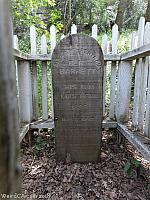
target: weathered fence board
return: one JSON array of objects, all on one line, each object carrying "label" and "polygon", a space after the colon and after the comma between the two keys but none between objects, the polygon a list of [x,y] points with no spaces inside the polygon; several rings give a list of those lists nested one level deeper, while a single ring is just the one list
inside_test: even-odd
[{"label": "weathered fence board", "polygon": [[117,97],[116,109],[116,113],[117,121],[121,123],[128,122],[129,118],[129,114],[130,98],[131,85],[132,75],[132,61],[121,61],[119,64],[118,82]]},{"label": "weathered fence board", "polygon": [[[50,40],[51,52],[51,56],[56,45],[56,28],[53,24],[50,28]],[[52,119],[54,119],[54,112],[53,97],[53,87],[51,83],[51,103],[52,101],[51,110],[52,110],[51,113]],[[52,84],[52,80],[51,78],[51,82]]]},{"label": "weathered fence board", "polygon": [[[144,132],[146,136],[150,138],[150,56],[148,57],[146,57],[145,61],[144,65],[145,63],[146,71],[147,69],[149,73],[148,75],[147,80],[148,86],[147,84],[148,89],[146,88],[147,89],[147,93],[146,108],[145,126],[145,128]],[[150,22],[147,22],[146,25],[145,29],[145,33],[144,42],[145,44],[150,43],[150,33],[149,35],[150,29]],[[147,74],[147,71],[146,72]],[[143,103],[144,105],[144,102]]]},{"label": "weathered fence board", "polygon": [[30,63],[27,61],[19,61],[17,62],[18,70],[18,79],[19,97],[19,104],[20,118],[20,122],[31,122],[33,116],[32,107],[32,93],[31,80],[31,76]]},{"label": "weathered fence board", "polygon": [[[108,62],[104,61],[104,72],[103,87],[103,112],[104,114],[103,115],[105,116],[105,109],[106,111],[105,107],[106,95],[106,86],[107,72],[106,71],[107,67],[107,63]],[[102,49],[104,54],[107,54],[107,50],[108,40],[106,33],[104,36],[103,34],[102,41]]]},{"label": "weathered fence board", "polygon": [[[18,127],[17,106],[16,83],[15,77],[16,73],[15,68],[13,57],[12,44],[12,38],[11,19],[9,9],[9,0],[1,0],[0,3],[0,195],[5,194],[9,195],[21,192],[20,191],[19,179],[18,178],[20,174],[19,169],[17,155],[18,157],[18,134],[19,130]],[[2,199],[2,195],[0,198]]]},{"label": "weathered fence board", "polygon": [[103,112],[103,56],[100,48],[96,41],[92,37],[77,35],[72,35],[60,41],[53,54],[52,59],[53,88],[54,94],[55,131],[56,133],[56,151],[58,159],[64,160],[68,153],[73,161],[85,162],[94,161],[98,160],[100,150],[101,132],[102,127],[101,127]]},{"label": "weathered fence board", "polygon": [[[109,118],[111,119],[115,119],[115,109],[116,93],[116,81],[117,69],[117,65],[116,61],[113,61],[111,65],[111,81],[110,96],[110,103]],[[118,31],[118,27],[116,24],[113,26],[112,33],[112,54],[117,54],[117,46],[119,33]]]},{"label": "weathered fence board", "polygon": [[74,23],[71,27],[71,34],[77,34],[77,27]]},{"label": "weathered fence board", "polygon": [[52,54],[54,49],[56,45],[56,28],[53,24],[50,28],[50,42],[51,50],[51,54]]},{"label": "weathered fence board", "polygon": [[92,27],[92,37],[95,39],[97,39],[98,33],[98,28],[96,24],[95,23]]},{"label": "weathered fence board", "polygon": [[[116,112],[117,122],[121,123],[125,123],[128,122],[129,118],[130,99],[131,86],[132,78],[132,61],[120,61],[119,64],[118,81],[117,95],[116,106]],[[134,31],[131,35],[131,42],[130,47],[131,45],[131,50],[135,48],[135,38],[136,34]]]},{"label": "weathered fence board", "polygon": [[145,131],[144,131],[146,136],[150,138],[150,57],[148,57],[147,61],[149,66],[149,70],[148,83],[147,97],[146,112],[145,127]]},{"label": "weathered fence board", "polygon": [[[18,104],[17,102],[18,106],[18,111],[19,121],[20,123],[20,112],[19,99],[19,94],[18,87],[19,89],[18,82],[18,73],[17,64],[17,60],[15,60],[16,74],[16,78],[17,92],[17,96]],[[17,35],[14,35],[13,38],[13,48],[17,50],[19,49],[19,46],[18,39]]]},{"label": "weathered fence board", "polygon": [[[33,117],[34,121],[36,119],[38,119],[38,88],[37,73],[37,66],[36,61],[33,61],[32,64],[32,80],[33,94],[32,99],[33,97]],[[30,37],[31,49],[31,53],[32,55],[36,55],[37,51],[36,46],[36,30],[34,26],[31,26],[30,29]]]},{"label": "weathered fence board", "polygon": [[[134,103],[133,114],[133,118],[132,123],[133,121],[133,126],[137,127],[138,129],[139,119],[139,104],[140,96],[141,80],[141,69],[143,64],[142,59],[138,59],[136,63],[135,74],[135,79],[134,96]],[[145,19],[146,18],[141,17],[139,22],[138,33],[138,47],[142,46],[143,45],[144,35]]]},{"label": "weathered fence board", "polygon": [[[45,61],[46,62],[42,62],[42,116],[43,114],[42,118],[45,120],[48,119],[48,105],[47,90],[47,62]],[[46,37],[44,34],[41,38],[41,53],[43,54],[47,54],[47,44]]]},{"label": "weathered fence board", "polygon": [[[144,128],[144,119],[145,111],[146,95],[147,85],[148,75],[149,59],[149,57],[145,57],[144,59],[143,57],[143,65],[141,69],[141,81],[140,88],[139,105],[139,111],[138,126],[140,130],[143,130]],[[150,43],[150,23],[146,23],[144,35],[144,43],[145,45]]]}]

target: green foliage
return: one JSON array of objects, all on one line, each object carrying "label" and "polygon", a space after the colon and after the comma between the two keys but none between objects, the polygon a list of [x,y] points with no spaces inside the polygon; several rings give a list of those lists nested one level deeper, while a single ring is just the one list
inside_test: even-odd
[{"label": "green foliage", "polygon": [[38,136],[36,141],[35,148],[35,154],[38,155],[39,155],[40,152],[45,144],[45,141],[43,140],[41,136]]},{"label": "green foliage", "polygon": [[134,169],[135,169],[137,173],[137,177],[140,175],[141,163],[139,160],[135,159],[131,159],[129,160],[128,160],[124,167],[124,172],[127,173],[128,177],[129,175],[130,177],[133,170]]},{"label": "green foliage", "polygon": [[129,30],[124,30],[120,35],[118,43],[118,53],[122,53],[128,51],[130,48],[131,36],[131,32],[133,31]]},{"label": "green foliage", "polygon": [[[51,25],[54,24],[56,25],[59,31],[65,30],[67,25],[69,29],[69,27],[72,23],[76,23],[80,26],[84,26],[88,31],[95,22],[97,24],[100,32],[108,31],[111,28],[115,21],[116,17],[118,4],[119,0],[81,0],[71,1],[71,11],[69,8],[69,1],[47,0],[12,0],[12,12],[13,18],[15,35],[16,34],[20,36],[26,34],[28,30],[28,27],[34,24],[42,33],[46,33]],[[125,12],[124,17],[124,23],[123,27],[127,29],[136,29],[137,27],[140,16],[144,16],[146,10],[147,4],[147,0],[131,0],[129,7]],[[71,19],[69,18],[71,13]]]},{"label": "green foliage", "polygon": [[132,165],[130,161],[128,161],[125,165],[124,170],[127,174],[129,177],[131,175],[132,169]]},{"label": "green foliage", "polygon": [[43,1],[35,0],[13,0],[11,1],[12,5],[12,12],[14,29],[14,33],[18,35],[19,36],[25,36],[28,31],[30,26],[34,24],[37,28],[37,31],[43,33],[47,32],[47,31],[52,24],[57,24],[58,22],[58,30],[60,30],[64,27],[63,26],[61,22],[61,13],[56,8],[55,10],[56,2],[55,0],[41,0]]},{"label": "green foliage", "polygon": [[[39,117],[43,116],[42,115],[42,66],[40,62],[38,64],[38,77],[37,75],[38,79],[38,103],[39,113]],[[48,113],[52,112],[51,111],[52,105],[52,98],[51,100],[52,94],[52,87],[51,82],[52,84],[51,77],[51,65],[48,61],[47,66],[47,86],[48,102]]]},{"label": "green foliage", "polygon": [[150,185],[149,183],[147,187],[148,189],[150,192]]},{"label": "green foliage", "polygon": [[92,0],[93,4],[93,23],[94,23],[98,24],[99,28],[101,31],[105,31],[109,29],[107,28],[110,28],[111,24],[110,23],[115,21],[115,14],[117,10],[117,1],[113,0],[109,1],[103,0],[102,1]]}]

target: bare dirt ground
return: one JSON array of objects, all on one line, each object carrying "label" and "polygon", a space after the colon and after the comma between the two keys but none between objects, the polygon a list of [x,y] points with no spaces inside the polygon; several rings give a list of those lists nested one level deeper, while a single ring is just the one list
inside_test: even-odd
[{"label": "bare dirt ground", "polygon": [[[81,164],[73,163],[67,158],[65,163],[56,161],[55,156],[54,131],[47,131],[49,132],[35,133],[29,146],[28,140],[22,142],[20,160],[23,170],[23,182],[22,189],[26,199],[73,200],[150,200],[150,171],[149,173],[150,164],[139,155],[131,145],[126,142],[125,146],[116,142],[116,133],[113,131],[103,132],[102,153],[99,163],[93,164]],[[124,168],[129,160],[140,160],[141,162],[140,168],[136,166],[133,166],[130,176],[125,172]]]}]

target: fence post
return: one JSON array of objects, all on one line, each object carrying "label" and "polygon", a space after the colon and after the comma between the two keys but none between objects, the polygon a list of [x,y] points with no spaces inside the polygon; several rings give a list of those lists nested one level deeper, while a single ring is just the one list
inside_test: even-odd
[{"label": "fence post", "polygon": [[92,27],[92,37],[97,40],[98,32],[98,28],[96,24],[95,23]]},{"label": "fence post", "polygon": [[[56,28],[53,24],[50,28],[50,38],[51,52],[51,56],[56,45]],[[52,79],[51,80],[51,101],[52,103],[51,108],[52,112],[51,110],[52,119],[54,119],[54,112],[53,97],[53,92]],[[52,72],[51,75],[52,77]]]},{"label": "fence post", "polygon": [[[33,118],[34,120],[38,119],[38,90],[37,75],[37,68],[36,61],[33,61],[32,64],[32,79],[33,95]],[[30,39],[31,49],[31,53],[32,55],[36,55],[36,30],[34,26],[31,26],[30,29]]]},{"label": "fence post", "polygon": [[[139,120],[139,104],[140,96],[140,92],[141,82],[140,84],[141,78],[141,69],[143,64],[142,62],[142,58],[138,59],[137,59],[136,63],[135,72],[135,81],[134,94],[134,98],[133,115],[132,122],[134,127],[138,128]],[[142,46],[143,44],[144,35],[145,19],[144,17],[141,17],[139,22],[138,33],[138,47]]]},{"label": "fence post", "polygon": [[[114,60],[111,65],[111,84],[110,88],[111,86],[110,91],[110,105],[109,118],[111,119],[115,119],[115,107],[116,91],[116,78],[117,68],[117,64]],[[117,46],[119,34],[118,30],[118,26],[119,25],[115,24],[112,29],[112,54],[117,54]]]},{"label": "fence post", "polygon": [[77,27],[74,23],[71,27],[71,34],[77,34]]},{"label": "fence post", "polygon": [[11,195],[16,193],[20,193],[19,175],[20,176],[18,164],[18,151],[19,147],[18,143],[18,132],[19,132],[18,128],[17,107],[16,89],[15,70],[12,47],[12,33],[10,21],[11,21],[9,6],[10,5],[8,0],[1,0],[0,3],[0,188],[1,200],[3,194]]},{"label": "fence post", "polygon": [[[106,75],[107,71],[106,72],[107,68],[107,63],[108,62],[104,61],[104,72],[103,87],[103,114],[105,117],[105,113],[106,107],[105,109],[106,95],[106,85],[107,73]],[[102,49],[104,54],[106,55],[107,53],[107,49],[108,39],[106,34],[104,34],[102,38]]]},{"label": "fence post", "polygon": [[[49,119],[48,118],[48,105],[47,101],[48,103],[47,94],[47,63],[48,62],[44,61],[42,63],[42,116],[44,117],[41,117],[45,120]],[[47,54],[47,44],[46,37],[44,34],[41,38],[41,53],[43,54]]]}]

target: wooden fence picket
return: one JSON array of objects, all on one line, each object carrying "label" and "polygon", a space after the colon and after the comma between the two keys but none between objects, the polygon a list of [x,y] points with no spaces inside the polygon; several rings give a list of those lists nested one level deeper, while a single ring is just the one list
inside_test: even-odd
[{"label": "wooden fence picket", "polygon": [[[115,117],[115,108],[116,92],[116,77],[117,69],[117,65],[116,61],[112,61],[111,68],[111,81],[110,96],[110,106],[109,117],[110,119],[114,119]],[[118,30],[118,26],[119,25],[115,24],[112,29],[112,54],[117,54],[117,46],[119,34]]]},{"label": "wooden fence picket", "polygon": [[[50,28],[50,40],[51,52],[51,56],[56,45],[56,28],[53,24]],[[51,111],[52,119],[54,119],[54,113],[53,98],[53,93],[52,80],[52,76],[51,78],[51,103],[52,103],[51,107]]]},{"label": "wooden fence picket", "polygon": [[[106,85],[107,71],[107,63],[105,60],[104,65],[104,72],[103,87],[103,113],[105,117],[106,107],[105,109],[106,97]],[[106,56],[107,52],[108,39],[106,34],[104,34],[102,38],[102,49],[104,54],[105,54]]]},{"label": "wooden fence picket", "polygon": [[[19,97],[19,90],[18,75],[18,71],[17,67],[18,69],[17,64],[17,60],[15,60],[16,74],[16,78],[17,92],[17,99],[18,103],[17,101],[18,105],[18,109],[19,123],[20,121],[20,112]],[[13,48],[19,50],[18,36],[16,35],[14,35],[13,38]]]},{"label": "wooden fence picket", "polygon": [[[148,137],[150,138],[150,57],[146,57],[145,63],[145,67],[148,68],[149,73],[148,78],[148,84],[147,93],[146,108],[145,126],[144,134]],[[145,35],[144,40],[145,44],[150,43],[150,33],[149,35],[150,29],[150,22],[147,22],[145,28]]]},{"label": "wooden fence picket", "polygon": [[51,52],[51,56],[56,45],[56,28],[53,24],[50,28],[50,42]]},{"label": "wooden fence picket", "polygon": [[98,32],[98,28],[96,24],[95,23],[92,27],[92,37],[97,40]]},{"label": "wooden fence picket", "polygon": [[117,95],[116,104],[116,112],[117,122],[122,123],[124,123],[128,121],[129,119],[129,115],[130,97],[131,86],[132,74],[132,61],[121,61],[119,64],[118,81]]},{"label": "wooden fence picket", "polygon": [[32,25],[30,28],[30,39],[31,49],[31,53],[32,55],[36,55],[37,52],[35,51],[37,50],[36,43],[36,30],[35,26]]},{"label": "wooden fence picket", "polygon": [[136,35],[137,35],[136,31],[133,31],[131,34],[131,50],[135,49],[136,47]]},{"label": "wooden fence picket", "polygon": [[[33,61],[32,64],[32,78],[33,94],[33,118],[34,120],[38,119],[38,89],[37,74],[37,65],[36,61]],[[37,51],[36,44],[36,30],[34,26],[31,26],[30,29],[30,37],[31,51],[31,55],[36,55]]]},{"label": "wooden fence picket", "polygon": [[[145,111],[146,95],[147,85],[148,75],[149,59],[149,57],[146,57],[142,59],[141,77],[140,88],[139,103],[138,108],[139,106],[139,111],[138,115],[139,113],[138,120],[138,127],[140,130],[144,130],[144,119]],[[146,23],[145,27],[144,38],[144,45],[149,44],[150,42],[150,23]]]},{"label": "wooden fence picket", "polygon": [[[135,79],[134,96],[134,102],[133,113],[132,122],[134,127],[139,128],[138,126],[139,124],[139,103],[140,97],[141,77],[141,71],[143,64],[141,57],[139,60],[138,58],[136,62],[135,73]],[[144,34],[145,22],[145,18],[143,17],[141,17],[139,22],[138,33],[138,47],[142,46],[144,41]]]},{"label": "wooden fence picket", "polygon": [[[16,79],[18,91],[18,106],[19,122],[23,123],[29,122],[27,123],[31,122],[32,118],[32,95],[31,80],[31,76],[30,65],[29,61],[25,61],[19,60],[20,61],[15,61],[16,69]],[[19,50],[18,39],[18,38],[15,34],[14,36],[14,44],[13,44],[15,49]]]},{"label": "wooden fence picket", "polygon": [[30,65],[29,61],[24,61],[18,60],[17,63],[18,75],[18,79],[19,97],[19,102],[20,118],[20,122],[27,123],[31,122],[32,120],[32,113],[33,115],[32,108],[32,93],[31,78],[31,74]]},{"label": "wooden fence picket", "polygon": [[13,48],[15,49],[19,49],[18,38],[17,34],[16,36],[15,34],[13,37]]},{"label": "wooden fence picket", "polygon": [[[43,61],[42,64],[42,118],[45,120],[49,119],[48,118],[48,105],[47,90],[47,61]],[[47,43],[46,36],[44,35],[42,35],[41,40],[41,53],[43,54],[47,54]]]},{"label": "wooden fence picket", "polygon": [[[118,80],[117,96],[116,105],[116,113],[117,121],[120,123],[124,123],[128,122],[129,118],[130,100],[131,87],[132,77],[132,61],[121,61],[120,63],[119,61]],[[132,51],[135,47],[135,42],[136,32],[132,32],[131,37],[130,48]]]},{"label": "wooden fence picket", "polygon": [[74,23],[71,27],[71,34],[77,34],[77,27]]}]

